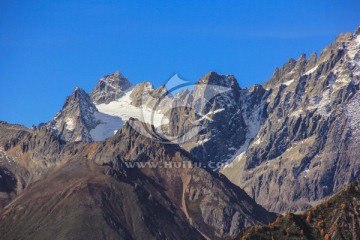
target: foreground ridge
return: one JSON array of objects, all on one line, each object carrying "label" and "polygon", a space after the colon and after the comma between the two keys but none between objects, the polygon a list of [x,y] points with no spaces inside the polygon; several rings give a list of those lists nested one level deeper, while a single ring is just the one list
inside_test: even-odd
[{"label": "foreground ridge", "polygon": [[321,204],[301,214],[288,213],[282,216],[277,218],[275,222],[263,227],[259,226],[249,228],[240,235],[237,239],[312,239],[334,239],[338,240],[359,239],[360,235],[360,214],[359,210],[360,202],[360,182],[356,181],[343,189],[333,197],[326,200]]},{"label": "foreground ridge", "polygon": [[[192,156],[177,145],[157,142],[141,135],[130,126],[146,124],[131,118],[114,136],[102,142],[89,142],[66,143],[44,127],[36,130],[30,130],[6,123],[0,124],[1,144],[2,149],[0,175],[6,176],[6,181],[1,181],[0,190],[0,203],[4,203],[0,212],[0,231],[1,239],[102,239],[185,239],[232,239],[245,227],[258,224],[266,224],[274,219],[276,215],[268,212],[256,203],[242,190],[230,182],[223,176],[205,168],[165,168],[166,164],[171,162],[185,164],[196,161]],[[128,167],[128,163],[134,162],[157,163],[158,168],[152,168],[150,164],[145,167]]]}]

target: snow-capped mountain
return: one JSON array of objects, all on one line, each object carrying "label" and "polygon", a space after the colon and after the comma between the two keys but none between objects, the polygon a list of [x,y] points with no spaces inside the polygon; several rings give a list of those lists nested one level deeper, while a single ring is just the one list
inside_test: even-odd
[{"label": "snow-capped mountain", "polygon": [[[66,103],[63,109],[47,126],[67,141],[100,141],[112,136],[120,127],[132,117],[151,124],[165,136],[185,149],[203,163],[216,162],[225,162],[232,163],[232,167],[225,167],[220,170],[232,181],[246,190],[248,194],[269,209],[276,211],[297,210],[309,207],[312,203],[331,195],[344,185],[360,177],[360,165],[357,152],[360,135],[360,114],[358,113],[360,97],[360,28],[354,33],[342,34],[319,54],[313,53],[308,59],[303,53],[297,60],[291,59],[280,68],[276,68],[272,77],[262,85],[255,85],[250,88],[241,88],[233,75],[220,75],[212,71],[199,79],[192,90],[186,89],[173,95],[169,94],[164,86],[155,89],[150,82],[144,82],[133,86],[119,73],[112,74],[101,79],[91,94],[92,99],[82,90],[83,105],[74,97],[70,97],[72,104]],[[86,111],[74,111],[71,109],[82,109],[80,105],[90,109]],[[219,165],[214,164],[212,168],[217,169]]]},{"label": "snow-capped mountain", "polygon": [[[360,231],[360,152],[360,27],[353,33],[341,34],[318,54],[314,53],[308,57],[302,53],[298,59],[292,58],[275,70],[272,76],[262,85],[256,84],[249,88],[242,87],[233,75],[223,75],[210,71],[190,87],[175,74],[165,85],[155,88],[149,81],[133,85],[118,71],[100,79],[90,94],[78,87],[67,97],[61,110],[47,123],[31,128],[0,121],[0,239],[72,239],[232,239],[236,237],[250,239],[359,239]],[[302,215],[293,213],[306,210]],[[324,203],[313,207],[325,199]],[[280,216],[274,212],[287,214]]]},{"label": "snow-capped mountain", "polygon": [[[119,72],[115,72],[100,79],[95,87],[89,95],[83,90],[78,87],[76,87],[72,95],[67,98],[61,110],[46,126],[61,138],[66,141],[101,141],[114,135],[124,124],[131,117],[139,119],[145,122],[153,124],[157,127],[168,122],[168,118],[159,112],[155,112],[150,106],[151,99],[147,98],[143,105],[137,103],[137,92],[150,95],[157,91],[151,85],[142,83],[132,86],[130,82]],[[141,102],[140,96],[138,101]]]},{"label": "snow-capped mountain", "polygon": [[109,137],[115,134],[117,130],[121,128],[125,122],[132,118],[141,119],[143,122],[150,123],[157,127],[168,122],[168,118],[162,114],[158,112],[153,111],[153,109],[147,106],[137,106],[133,104],[132,95],[140,84],[130,88],[124,92],[123,96],[115,100],[108,103],[96,104],[95,105],[99,112],[95,114],[95,118],[100,122],[97,126],[90,131],[91,136],[94,141],[99,141],[104,140]]}]

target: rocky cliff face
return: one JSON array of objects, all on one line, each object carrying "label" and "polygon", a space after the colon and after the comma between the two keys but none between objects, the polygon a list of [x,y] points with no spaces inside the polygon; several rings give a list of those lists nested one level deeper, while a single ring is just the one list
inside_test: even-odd
[{"label": "rocky cliff face", "polygon": [[172,99],[172,95],[166,91],[168,90],[164,87],[166,86],[161,86],[156,89],[154,89],[153,85],[146,81],[136,85],[132,91],[130,95],[131,100],[131,104],[137,107],[144,108],[153,109],[151,110],[156,111],[166,114],[169,110],[171,105]]},{"label": "rocky cliff face", "polygon": [[258,133],[245,152],[235,159],[233,168],[226,168],[222,171],[232,181],[242,187],[261,204],[267,208],[276,211],[297,210],[306,208],[313,202],[331,195],[346,184],[359,178],[360,168],[356,151],[359,139],[358,127],[359,123],[359,114],[357,110],[360,78],[360,35],[348,33],[340,35],[333,43],[322,51],[318,60],[313,54],[307,61],[303,55],[298,61],[291,60],[280,69],[276,70],[272,78],[264,84],[270,93],[267,98],[266,119],[259,129]]},{"label": "rocky cliff face", "polygon": [[0,143],[0,209],[7,205],[16,195],[21,193],[26,184],[24,184],[29,178],[29,172],[24,168],[19,165],[16,161],[20,155],[18,151],[12,151],[11,153],[7,153],[7,150],[12,146],[18,144],[19,139],[20,139],[31,134],[31,130],[19,125],[11,125],[0,121],[0,130],[1,134]]},{"label": "rocky cliff face", "polygon": [[247,131],[243,116],[241,111],[240,98],[241,90],[234,76],[230,75],[220,75],[214,72],[210,72],[201,78],[194,86],[194,90],[190,91],[186,89],[180,93],[174,96],[170,112],[169,122],[169,134],[175,136],[180,136],[178,140],[183,147],[204,163],[212,161],[216,163],[226,160],[238,148],[245,143]]},{"label": "rocky cliff face", "polygon": [[333,197],[324,201],[323,203],[301,214],[296,214],[288,213],[283,216],[278,217],[276,221],[264,227],[259,226],[250,228],[243,232],[238,238],[239,239],[293,239],[332,239],[336,240],[359,239],[360,235],[360,222],[359,224],[360,214],[359,210],[360,204],[360,185],[359,181],[357,181],[343,189]]},{"label": "rocky cliff face", "polygon": [[[9,181],[1,181],[1,194],[12,194],[17,198],[5,199],[8,203],[0,212],[0,233],[3,239],[59,239],[76,238],[97,239],[101,238],[116,239],[231,239],[237,235],[242,228],[258,224],[266,224],[276,216],[258,205],[242,190],[228,181],[225,177],[204,168],[188,166],[197,162],[192,156],[177,145],[157,142],[138,133],[132,126],[139,126],[145,124],[130,118],[128,123],[112,137],[103,142],[64,142],[45,127],[35,130],[18,129],[12,125],[6,124],[1,125],[0,134],[6,133],[0,142],[3,152],[14,159],[15,168],[7,168]],[[128,164],[142,163],[143,168]],[[181,167],[167,167],[170,164],[177,164]],[[23,176],[22,181],[16,180],[15,176]],[[8,166],[1,162],[0,169]],[[19,173],[20,168],[25,170],[25,174]],[[15,191],[17,185],[22,191]],[[156,169],[150,166],[157,164]]]},{"label": "rocky cliff face", "polygon": [[90,94],[90,96],[94,103],[99,104],[104,103],[108,103],[116,100],[123,96],[125,91],[131,87],[133,85],[119,72],[115,72],[114,74],[108,75],[100,79],[95,88],[94,88]]}]

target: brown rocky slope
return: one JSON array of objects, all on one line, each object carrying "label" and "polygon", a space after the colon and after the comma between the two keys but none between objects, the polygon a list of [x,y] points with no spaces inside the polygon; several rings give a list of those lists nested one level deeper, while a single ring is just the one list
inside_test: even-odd
[{"label": "brown rocky slope", "polygon": [[360,238],[360,213],[359,209],[360,205],[360,182],[356,181],[343,189],[332,197],[326,200],[321,204],[301,214],[296,214],[288,213],[281,217],[278,217],[276,221],[264,227],[259,226],[250,228],[243,232],[238,238],[241,239],[270,239],[306,239],[347,240],[351,239],[356,240]]},{"label": "brown rocky slope", "polygon": [[[7,188],[1,188],[2,193],[11,194],[11,198],[6,200],[8,204],[0,211],[0,231],[1,239],[178,239],[232,239],[245,227],[260,224],[267,224],[276,216],[255,203],[245,192],[231,183],[223,176],[203,168],[165,168],[163,164],[174,163],[189,164],[195,161],[188,153],[176,145],[157,142],[143,136],[127,124],[116,134],[103,142],[86,143],[88,142],[65,143],[44,128],[37,130],[19,129],[12,135],[3,135],[1,145],[3,152],[16,166],[11,168],[1,162],[1,167],[6,168],[6,172],[16,177]],[[160,164],[155,168],[148,167],[140,168],[131,168],[125,164],[136,161]],[[0,127],[0,133],[6,133],[13,125],[2,123]],[[143,124],[135,120],[131,120],[133,125]],[[25,169],[18,173],[18,169]]]}]

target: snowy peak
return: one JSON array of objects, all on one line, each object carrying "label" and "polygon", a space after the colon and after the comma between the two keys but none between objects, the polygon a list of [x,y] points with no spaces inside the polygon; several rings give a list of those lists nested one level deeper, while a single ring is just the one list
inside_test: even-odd
[{"label": "snowy peak", "polygon": [[164,115],[157,111],[155,111],[152,103],[157,101],[151,96],[154,90],[151,84],[147,82],[143,82],[125,91],[123,96],[116,100],[108,103],[97,104],[95,105],[99,112],[95,114],[95,118],[98,119],[99,123],[90,133],[94,141],[101,141],[113,135],[131,118],[136,118],[143,122],[151,124],[157,127],[163,124],[167,123],[168,119]]},{"label": "snowy peak", "polygon": [[125,91],[131,87],[133,85],[118,71],[114,73],[106,76],[100,79],[96,86],[92,91],[90,95],[92,99],[96,104],[107,103],[116,100],[122,96],[124,95],[124,91]]}]

